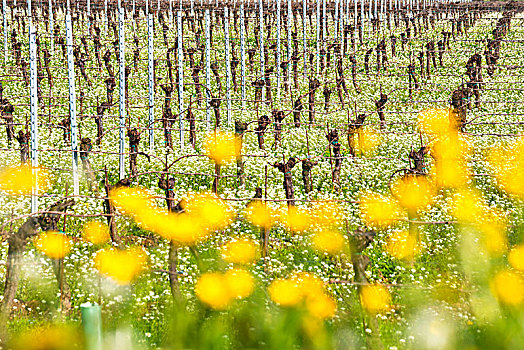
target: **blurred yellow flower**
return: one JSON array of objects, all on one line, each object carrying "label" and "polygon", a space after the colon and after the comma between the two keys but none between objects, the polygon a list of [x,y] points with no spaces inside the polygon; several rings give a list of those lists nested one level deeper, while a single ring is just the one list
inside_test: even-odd
[{"label": "blurred yellow flower", "polygon": [[481,195],[476,190],[472,189],[463,189],[458,191],[453,195],[452,200],[452,210],[453,214],[459,221],[469,223],[476,223],[483,216],[485,203]]},{"label": "blurred yellow flower", "polygon": [[110,237],[109,233],[108,228],[104,223],[97,221],[90,221],[85,224],[83,228],[83,237],[88,241],[94,244],[101,244],[109,241]]},{"label": "blurred yellow flower", "polygon": [[40,326],[22,332],[17,337],[13,337],[9,342],[7,348],[14,350],[59,350],[82,349],[82,338],[74,328],[60,325],[48,325],[46,326]]},{"label": "blurred yellow flower", "polygon": [[202,226],[200,222],[192,215],[183,213],[181,214],[176,214],[170,213],[167,220],[164,223],[170,227],[165,226],[163,229],[158,230],[158,233],[171,240],[173,240],[186,245],[192,245],[207,238],[211,232],[210,230]]},{"label": "blurred yellow flower", "polygon": [[335,202],[327,201],[323,201],[319,202],[315,202],[311,209],[311,219],[314,226],[319,227],[330,226],[334,225],[339,222],[343,219],[343,212],[339,205]]},{"label": "blurred yellow flower", "polygon": [[390,255],[397,259],[412,259],[418,252],[418,244],[417,240],[415,236],[406,231],[401,231],[399,232],[395,232],[391,235],[387,241],[385,249]]},{"label": "blurred yellow flower", "polygon": [[149,212],[155,208],[155,206],[147,192],[141,189],[125,187],[118,187],[110,191],[109,198],[113,205],[127,215],[135,216],[139,215],[142,217],[146,216],[144,212]]},{"label": "blurred yellow flower", "polygon": [[248,220],[254,225],[263,228],[269,228],[275,223],[277,216],[277,212],[263,202],[259,201],[254,201],[247,206],[246,211],[246,215]]},{"label": "blurred yellow flower", "polygon": [[35,167],[35,168],[28,165],[21,165],[23,166],[6,167],[0,171],[0,190],[4,191],[10,194],[17,195],[23,195],[32,194],[33,188],[38,187],[38,193],[44,192],[50,187],[49,174],[45,169]]},{"label": "blurred yellow flower", "polygon": [[524,197],[524,138],[519,139],[507,147],[500,147],[493,150],[488,158],[491,167],[500,186],[509,193]]},{"label": "blurred yellow flower", "polygon": [[517,246],[516,246],[511,249],[508,256],[508,260],[511,266],[516,269],[520,271],[524,271],[524,245],[522,244]]},{"label": "blurred yellow flower", "polygon": [[361,287],[360,293],[360,297],[362,305],[367,311],[371,313],[375,313],[388,310],[390,309],[391,297],[389,292],[387,288],[383,286],[378,284],[372,285],[365,285]]},{"label": "blurred yellow flower", "polygon": [[497,273],[493,278],[491,282],[491,288],[493,293],[502,303],[510,305],[516,305],[521,304],[524,300],[524,281],[521,276],[514,272],[507,270],[502,270]]},{"label": "blurred yellow flower", "polygon": [[371,127],[367,126],[362,128],[358,131],[358,148],[363,154],[368,154],[375,150],[379,146],[381,139],[380,134]]},{"label": "blurred yellow flower", "polygon": [[204,141],[203,145],[206,155],[216,163],[223,165],[232,162],[240,155],[241,149],[241,141],[233,133],[227,132],[217,131],[212,133],[209,133]]},{"label": "blurred yellow flower", "polygon": [[441,187],[462,187],[466,184],[470,176],[466,160],[466,157],[469,152],[469,146],[465,136],[455,132],[451,132],[440,137],[433,145],[431,154],[435,160],[435,164],[431,172],[436,178],[437,185]]},{"label": "blurred yellow flower", "polygon": [[329,296],[324,293],[322,293],[306,299],[306,307],[310,314],[318,318],[323,319],[331,318],[335,315],[336,309],[336,302]]},{"label": "blurred yellow flower", "polygon": [[225,272],[224,276],[227,288],[232,296],[239,299],[248,297],[253,292],[254,288],[254,279],[251,273],[243,269],[232,269]]},{"label": "blurred yellow flower", "polygon": [[401,178],[392,185],[392,192],[399,202],[401,206],[409,210],[416,210],[420,208],[426,207],[433,202],[434,188],[425,176],[408,176]]},{"label": "blurred yellow flower", "polygon": [[488,253],[492,256],[500,256],[507,251],[506,225],[507,225],[504,219],[504,213],[484,206],[484,211],[475,226],[482,234],[481,240]]},{"label": "blurred yellow flower", "polygon": [[301,295],[307,298],[309,297],[313,297],[319,294],[323,293],[324,286],[324,282],[320,278],[313,274],[305,272],[301,272],[292,276],[290,279],[296,282],[300,290]]},{"label": "blurred yellow flower", "polygon": [[63,258],[65,256],[70,252],[71,246],[71,240],[64,234],[52,231],[48,231],[40,234],[35,240],[35,245],[37,249],[49,257],[55,259]]},{"label": "blurred yellow flower", "polygon": [[211,230],[219,230],[225,228],[232,222],[233,216],[233,211],[226,202],[220,199],[214,194],[205,193],[207,194],[198,194],[187,200],[185,210],[193,216],[201,225],[206,227]]},{"label": "blurred yellow flower", "polygon": [[204,273],[198,280],[195,286],[195,292],[198,298],[204,303],[214,309],[221,310],[227,308],[233,299],[233,297],[227,285],[225,277],[221,273],[213,272],[208,273]]},{"label": "blurred yellow flower", "polygon": [[335,231],[329,230],[323,230],[314,234],[312,238],[313,248],[318,251],[323,252],[330,254],[336,254],[342,252],[345,246],[345,240],[343,236],[339,233]]},{"label": "blurred yellow flower", "polygon": [[298,285],[296,281],[289,279],[277,279],[272,282],[269,287],[269,293],[272,300],[278,305],[287,307],[294,306],[301,302],[302,296],[301,290]]},{"label": "blurred yellow flower", "polygon": [[123,285],[129,284],[143,269],[146,262],[146,256],[143,250],[136,248],[132,248],[127,250],[106,249],[98,251],[94,259],[95,268],[103,275],[109,277],[118,284]]},{"label": "blurred yellow flower", "polygon": [[282,216],[282,221],[285,226],[294,232],[301,232],[307,230],[311,226],[312,222],[310,215],[306,210],[301,209],[294,206],[291,206],[283,210],[284,212]]},{"label": "blurred yellow flower", "polygon": [[399,206],[392,198],[373,192],[366,192],[360,196],[360,205],[363,221],[369,226],[376,226],[383,228],[390,226],[400,219],[401,211]]},{"label": "blurred yellow flower", "polygon": [[449,109],[429,109],[419,113],[417,123],[420,130],[425,133],[431,135],[439,135],[446,134],[452,131],[456,130],[456,122],[451,110]]},{"label": "blurred yellow flower", "polygon": [[232,241],[226,244],[222,247],[221,252],[222,257],[226,262],[240,264],[248,264],[252,263],[255,259],[257,249],[255,244],[250,240],[244,239],[240,239],[242,240]]}]

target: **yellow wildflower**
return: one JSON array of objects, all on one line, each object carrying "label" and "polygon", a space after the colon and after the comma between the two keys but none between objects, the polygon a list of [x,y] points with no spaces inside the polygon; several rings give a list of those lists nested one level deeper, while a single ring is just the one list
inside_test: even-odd
[{"label": "yellow wildflower", "polygon": [[249,264],[253,262],[256,256],[256,247],[254,243],[250,240],[244,239],[233,241],[228,243],[222,247],[222,257],[225,261],[230,263],[245,264]]},{"label": "yellow wildflower", "polygon": [[173,225],[165,228],[164,232],[169,239],[174,240],[182,244],[191,245],[203,240],[212,232],[199,224],[202,224],[196,220],[194,216],[183,213],[181,214],[169,214],[170,219],[165,223]]},{"label": "yellow wildflower", "polygon": [[56,232],[49,231],[40,234],[35,241],[35,245],[37,249],[46,255],[51,258],[56,259],[62,258],[68,254],[71,248],[71,240],[64,234]]},{"label": "yellow wildflower", "polygon": [[274,223],[278,214],[269,206],[268,206],[263,202],[257,201],[253,201],[255,202],[250,203],[246,209],[247,218],[253,225],[264,228],[270,228]]},{"label": "yellow wildflower", "polygon": [[335,202],[327,201],[315,202],[311,211],[311,218],[314,225],[318,227],[328,226],[332,226],[339,222],[343,219],[343,212],[339,205]]},{"label": "yellow wildflower", "polygon": [[482,234],[482,238],[481,240],[487,251],[492,256],[501,256],[507,250],[506,224],[503,213],[493,209],[485,207],[482,215],[476,223],[476,227]]},{"label": "yellow wildflower", "polygon": [[399,205],[391,198],[377,193],[367,192],[360,197],[360,206],[364,222],[368,225],[372,226],[372,225],[384,228],[393,224],[400,218],[400,213],[401,213]]},{"label": "yellow wildflower", "polygon": [[390,294],[387,288],[378,284],[373,285],[366,285],[362,286],[360,293],[360,297],[362,305],[367,311],[371,313],[375,313],[388,310],[390,308],[391,298]]},{"label": "yellow wildflower", "polygon": [[155,207],[150,197],[146,191],[136,188],[122,187],[118,187],[110,191],[109,198],[113,205],[127,215],[145,217],[147,212],[151,212]]},{"label": "yellow wildflower", "polygon": [[324,282],[320,278],[313,274],[305,272],[301,272],[292,276],[291,280],[295,281],[300,289],[301,295],[307,298],[316,296],[323,293],[324,286]]},{"label": "yellow wildflower", "polygon": [[235,135],[229,132],[217,131],[209,134],[204,141],[203,145],[206,155],[216,163],[223,165],[232,162],[239,156],[241,149],[241,143],[239,138],[235,137]]},{"label": "yellow wildflower", "polygon": [[380,142],[380,134],[371,127],[362,127],[358,132],[358,148],[363,154],[368,154],[375,150],[379,146]]},{"label": "yellow wildflower", "polygon": [[323,319],[331,318],[335,315],[336,309],[336,304],[334,300],[329,296],[324,293],[322,293],[306,299],[306,307],[310,314],[318,318]]},{"label": "yellow wildflower", "polygon": [[269,287],[269,293],[272,300],[278,305],[288,307],[297,305],[302,299],[302,294],[300,289],[296,281],[289,279],[277,279],[272,282]]},{"label": "yellow wildflower", "polygon": [[345,240],[343,236],[339,233],[335,231],[329,230],[323,230],[314,234],[312,240],[313,246],[316,250],[321,252],[325,252],[329,254],[335,254],[339,253],[344,249],[345,245]]},{"label": "yellow wildflower", "polygon": [[225,277],[221,273],[211,272],[202,275],[198,280],[195,286],[195,292],[198,298],[204,303],[214,309],[223,310],[230,304],[233,298],[227,285]]},{"label": "yellow wildflower", "polygon": [[38,168],[34,168],[28,165],[24,165],[20,166],[10,167],[5,168],[0,171],[0,189],[14,195],[21,195],[32,194],[33,188],[38,188],[38,193],[42,193],[48,189],[50,184],[49,179],[49,174],[46,169]]},{"label": "yellow wildflower", "polygon": [[107,242],[110,238],[108,227],[104,224],[98,221],[90,221],[84,225],[83,232],[83,237],[88,241],[94,244],[101,244]]},{"label": "yellow wildflower", "polygon": [[442,187],[461,187],[466,184],[470,175],[466,162],[466,156],[469,151],[469,146],[467,143],[467,139],[461,134],[454,132],[442,136],[433,146],[432,150],[432,154],[435,160],[435,165],[431,172],[436,176],[436,183]]},{"label": "yellow wildflower", "polygon": [[306,230],[312,225],[312,221],[308,212],[302,209],[298,208],[294,206],[289,206],[282,216],[282,221],[286,227],[288,227],[291,231],[296,232],[301,232]]},{"label": "yellow wildflower", "polygon": [[393,185],[392,190],[393,193],[403,207],[409,210],[416,210],[420,208],[426,207],[431,204],[433,200],[434,190],[433,186],[429,182],[426,177],[420,176],[408,176],[400,179]]},{"label": "yellow wildflower", "polygon": [[401,231],[393,233],[386,243],[386,251],[392,256],[397,259],[412,259],[417,252],[418,246],[417,240],[415,236],[406,231]]},{"label": "yellow wildflower", "polygon": [[229,290],[230,294],[234,297],[240,299],[248,297],[253,292],[254,288],[254,279],[252,275],[247,271],[243,269],[232,269],[227,271],[224,275],[226,285]]},{"label": "yellow wildflower", "polygon": [[109,277],[118,284],[123,285],[129,284],[143,269],[146,259],[144,252],[141,249],[134,248],[126,250],[106,249],[98,251],[94,259],[95,267],[101,274]]},{"label": "yellow wildflower", "polygon": [[431,135],[441,135],[446,134],[452,131],[456,130],[456,122],[453,115],[451,110],[447,109],[429,109],[419,113],[417,123],[420,130],[425,133]]},{"label": "yellow wildflower", "polygon": [[498,182],[503,189],[509,193],[524,197],[524,138],[521,138],[508,146],[496,148],[489,156],[489,162],[492,169]]},{"label": "yellow wildflower", "polygon": [[187,200],[186,208],[185,209],[199,221],[201,225],[206,227],[211,230],[219,230],[224,228],[230,224],[233,218],[233,212],[227,203],[219,198],[214,194],[199,194]]},{"label": "yellow wildflower", "polygon": [[502,303],[510,305],[517,305],[522,303],[524,299],[524,282],[521,276],[514,272],[507,270],[502,270],[497,273],[494,277],[491,282],[491,288],[493,293]]},{"label": "yellow wildflower", "polygon": [[476,190],[470,189],[464,189],[459,191],[458,191],[453,195],[452,202],[452,208],[453,214],[459,221],[464,222],[471,223],[475,223],[483,216],[485,203],[482,197]]},{"label": "yellow wildflower", "polygon": [[80,334],[72,327],[59,325],[47,325],[45,326],[38,326],[29,330],[24,331],[9,341],[7,348],[14,350],[42,350],[46,349],[61,350],[79,349],[83,348]]},{"label": "yellow wildflower", "polygon": [[516,269],[520,271],[524,271],[524,245],[521,244],[512,248],[508,256],[508,260],[511,266]]}]

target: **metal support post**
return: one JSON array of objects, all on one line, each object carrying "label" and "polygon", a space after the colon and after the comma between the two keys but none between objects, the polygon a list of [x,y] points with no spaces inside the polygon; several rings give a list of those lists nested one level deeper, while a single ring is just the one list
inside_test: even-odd
[{"label": "metal support post", "polygon": [[276,64],[277,78],[277,101],[281,100],[280,99],[281,72],[280,66],[281,62],[280,50],[281,42],[281,21],[280,23],[281,15],[281,0],[276,0],[276,7],[277,5],[276,14],[277,39],[276,56],[277,60]]},{"label": "metal support post", "polygon": [[52,0],[49,0],[48,2],[49,22],[49,31],[50,41],[51,53],[54,53],[54,26],[53,9]]},{"label": "metal support post", "polygon": [[334,41],[336,42],[338,37],[339,21],[339,0],[335,0],[335,17],[334,36]]},{"label": "metal support post", "polygon": [[69,92],[69,102],[70,122],[71,134],[70,132],[71,143],[72,159],[73,181],[73,191],[74,195],[79,195],[78,163],[77,125],[76,114],[76,90],[74,65],[73,46],[71,15],[69,10],[66,15],[66,33],[67,55],[68,76]]},{"label": "metal support post", "polygon": [[[265,65],[264,44],[264,27],[263,6],[263,0],[259,0],[259,22],[260,28],[259,32],[260,50],[260,74],[263,79],[265,76]],[[265,91],[266,90],[262,89],[262,101],[265,100]]]},{"label": "metal support post", "polygon": [[[29,18],[30,26],[29,24],[30,68],[30,108],[31,130],[31,164],[33,168],[39,167],[38,150],[39,143],[38,132],[38,114],[37,73],[37,58],[36,53],[37,49],[36,44],[36,31],[33,26],[31,18]],[[38,211],[38,181],[34,181],[34,185],[31,200],[31,210],[33,213]],[[38,170],[34,168],[33,173],[36,178],[38,175]],[[30,2],[29,0],[28,11],[30,15]]]},{"label": "metal support post", "polygon": [[226,88],[227,110],[227,124],[229,128],[232,122],[231,107],[231,73],[230,50],[230,44],[229,21],[229,14],[228,7],[224,7],[224,20],[225,48],[226,70]]},{"label": "metal support post", "polygon": [[316,69],[315,71],[318,76],[320,69],[320,27],[321,25],[320,20],[321,22],[320,15],[321,15],[320,10],[320,0],[317,0],[316,13]]},{"label": "metal support post", "polygon": [[148,35],[148,81],[149,103],[149,147],[151,152],[155,151],[154,150],[154,58],[153,43],[154,39],[153,36],[154,32],[153,21],[153,14],[149,12],[148,6],[146,6],[147,17]]},{"label": "metal support post", "polygon": [[119,179],[125,178],[125,166],[124,162],[125,140],[125,122],[126,118],[125,101],[125,57],[124,16],[124,8],[119,6],[119,13],[118,17],[119,27],[119,90],[120,94],[119,103]]},{"label": "metal support post", "polygon": [[306,28],[307,4],[307,0],[303,0],[303,13],[302,17],[303,23],[303,59],[304,67],[303,71],[304,73],[304,77],[307,78],[307,49],[306,32]]},{"label": "metal support post", "polygon": [[211,95],[210,91],[211,87],[210,66],[210,16],[209,9],[206,9],[205,14],[205,36],[206,40],[205,47],[206,71],[206,128],[210,130],[211,122],[211,104],[210,106],[211,99]]},{"label": "metal support post", "polygon": [[183,119],[184,107],[184,82],[183,84],[184,75],[183,68],[184,68],[183,45],[183,36],[182,15],[182,11],[178,10],[177,13],[177,21],[178,43],[178,81],[179,93],[178,91],[179,99],[179,131],[180,145],[180,149],[184,149],[184,123]]},{"label": "metal support post", "polygon": [[246,79],[245,81],[246,73],[245,50],[245,21],[244,6],[242,3],[240,6],[240,35],[241,43],[240,47],[241,59],[241,92],[242,106],[242,110],[246,110]]},{"label": "metal support post", "polygon": [[6,0],[3,0],[3,14],[2,12],[3,18],[3,24],[4,44],[4,63],[6,68],[7,68],[8,54],[8,38],[7,17],[7,4]]}]

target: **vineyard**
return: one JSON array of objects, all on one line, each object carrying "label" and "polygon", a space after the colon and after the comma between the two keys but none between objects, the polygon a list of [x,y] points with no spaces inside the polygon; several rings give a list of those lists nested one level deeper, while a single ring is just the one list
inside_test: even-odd
[{"label": "vineyard", "polygon": [[524,1],[355,0],[187,1],[21,1],[3,0],[0,75],[0,286],[0,349],[226,349],[261,348],[284,349],[518,349],[524,347],[524,105]]}]

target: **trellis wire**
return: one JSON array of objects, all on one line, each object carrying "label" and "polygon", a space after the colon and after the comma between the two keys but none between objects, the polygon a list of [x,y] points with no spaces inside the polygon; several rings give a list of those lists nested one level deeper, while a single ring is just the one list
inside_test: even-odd
[{"label": "trellis wire", "polygon": [[73,41],[72,30],[71,15],[68,8],[66,16],[66,33],[67,55],[68,76],[69,96],[70,129],[70,134],[72,157],[73,181],[73,194],[78,196],[79,192],[78,166],[77,143],[77,132],[76,105],[76,99],[75,76],[73,52]]}]

